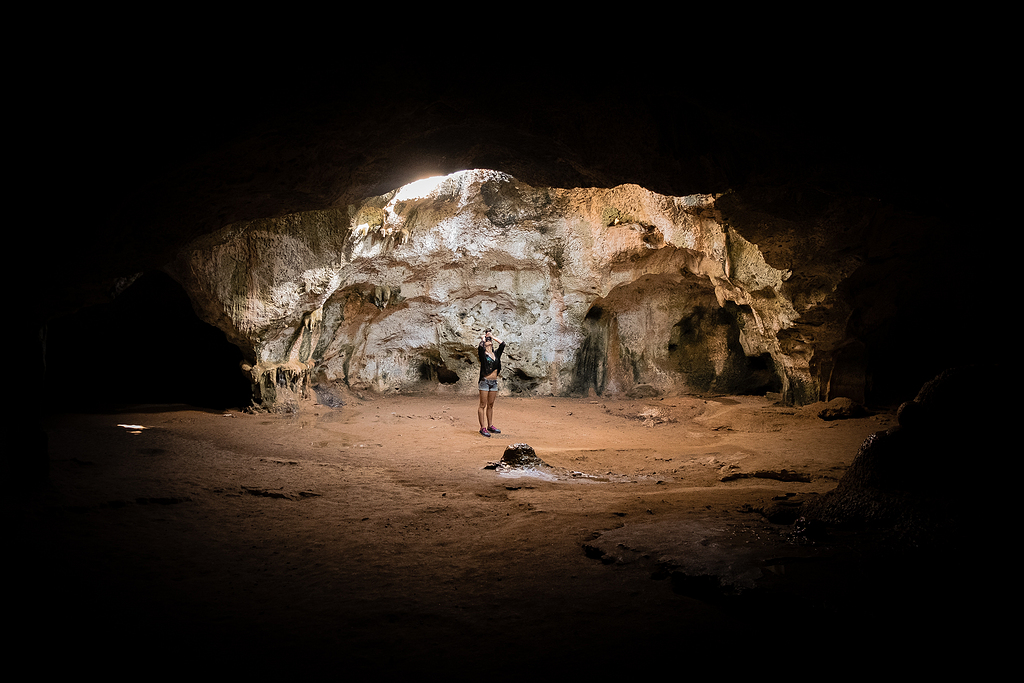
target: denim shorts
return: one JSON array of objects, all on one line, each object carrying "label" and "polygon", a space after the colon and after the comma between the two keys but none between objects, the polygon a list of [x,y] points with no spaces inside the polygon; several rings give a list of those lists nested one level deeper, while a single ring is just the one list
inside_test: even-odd
[{"label": "denim shorts", "polygon": [[489,380],[485,379],[479,381],[479,391],[489,391],[498,392],[498,384],[497,380]]}]

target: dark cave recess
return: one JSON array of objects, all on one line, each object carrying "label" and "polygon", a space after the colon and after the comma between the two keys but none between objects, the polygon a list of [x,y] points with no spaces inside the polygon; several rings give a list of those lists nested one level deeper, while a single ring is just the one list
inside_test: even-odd
[{"label": "dark cave recess", "polygon": [[121,406],[144,404],[188,404],[207,409],[243,408],[251,402],[251,388],[240,368],[241,350],[228,342],[223,332],[201,321],[196,315],[186,294],[177,283],[160,270],[145,273],[109,303],[82,308],[74,313],[52,319],[48,325],[46,339],[46,399],[51,409],[63,411],[116,409]]}]

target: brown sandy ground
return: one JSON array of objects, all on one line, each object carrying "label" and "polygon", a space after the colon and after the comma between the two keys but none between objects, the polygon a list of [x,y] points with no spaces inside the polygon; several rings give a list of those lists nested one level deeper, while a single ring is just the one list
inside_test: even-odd
[{"label": "brown sandy ground", "polygon": [[[270,671],[356,673],[443,671],[447,677],[521,678],[523,665],[578,672],[647,669],[660,661],[685,662],[713,653],[732,662],[763,660],[765,651],[791,657],[822,637],[830,618],[848,606],[843,585],[816,577],[785,579],[784,564],[799,578],[794,558],[823,553],[829,544],[796,544],[787,525],[771,524],[753,511],[776,499],[797,500],[832,489],[866,436],[894,424],[891,412],[828,422],[815,417],[815,408],[784,408],[757,397],[670,397],[641,400],[498,398],[495,416],[502,433],[488,440],[476,433],[476,396],[351,397],[339,410],[314,405],[290,415],[205,411],[182,406],[148,406],[111,414],[60,414],[49,418],[50,485],[17,506],[18,588],[26,594],[24,647],[41,638],[53,652],[50,664],[130,674],[142,661],[147,671],[266,673]],[[755,583],[776,581],[783,599],[748,608],[717,595],[695,596],[672,572],[705,556],[721,571]],[[552,469],[510,477],[486,468],[511,443],[529,443]]]}]

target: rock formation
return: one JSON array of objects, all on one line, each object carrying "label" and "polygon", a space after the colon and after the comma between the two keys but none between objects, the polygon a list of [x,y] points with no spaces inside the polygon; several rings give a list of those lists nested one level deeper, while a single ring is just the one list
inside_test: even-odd
[{"label": "rock formation", "polygon": [[[200,317],[222,330],[242,350],[258,403],[274,405],[314,383],[379,389],[452,391],[465,386],[478,322],[495,321],[510,341],[507,391],[612,394],[640,385],[646,391],[779,391],[794,404],[845,397],[898,404],[937,371],[983,352],[982,341],[946,323],[952,310],[985,320],[995,305],[984,276],[945,279],[952,263],[973,274],[984,250],[976,204],[949,184],[967,169],[976,185],[984,169],[975,135],[947,136],[938,146],[930,128],[906,125],[917,114],[932,121],[950,116],[944,87],[931,98],[872,76],[864,93],[840,78],[811,84],[773,75],[693,87],[668,63],[657,73],[625,64],[555,80],[517,69],[501,69],[485,79],[443,78],[449,71],[425,64],[397,72],[374,57],[372,68],[345,61],[330,78],[302,69],[287,71],[280,88],[269,87],[265,68],[232,72],[230,78],[197,79],[170,98],[158,80],[148,84],[161,106],[138,109],[138,90],[111,89],[83,126],[50,128],[74,137],[37,158],[50,170],[49,158],[104,159],[104,170],[42,184],[41,207],[61,196],[77,227],[46,243],[47,273],[23,316],[33,330],[18,357],[50,359],[45,327],[70,313],[110,299],[139,273],[165,269],[182,283]],[[447,180],[430,198],[398,197],[398,190],[416,178],[493,168],[490,179]],[[62,368],[71,373],[83,362],[86,336],[64,327]],[[177,353],[145,338],[162,368],[150,381],[161,383]],[[948,118],[949,131],[968,130],[966,120]],[[203,381],[204,370],[185,366],[180,373]],[[39,253],[38,241],[32,238],[19,253]],[[107,197],[103,212],[85,211]]]},{"label": "rock formation", "polygon": [[[413,185],[356,204],[227,226],[190,243],[167,269],[186,289],[200,317],[223,330],[243,352],[257,401],[268,407],[308,393],[309,384],[339,383],[355,389],[379,391],[464,391],[477,376],[476,342],[484,328],[493,328],[508,344],[502,392],[549,395],[626,393],[641,384],[660,392],[739,392],[780,390],[789,402],[808,403],[828,393],[828,380],[815,364],[845,342],[844,318],[819,314],[845,305],[834,295],[860,262],[857,255],[831,253],[824,239],[810,261],[790,254],[783,269],[768,264],[762,251],[722,216],[720,195],[664,196],[631,184],[608,189],[531,187],[504,173],[477,169],[434,180],[429,187]],[[793,331],[805,318],[816,316],[816,339],[793,338]],[[863,393],[863,374],[852,381],[853,391]]]},{"label": "rock formation", "polygon": [[962,497],[965,465],[973,458],[997,452],[998,430],[993,429],[988,399],[999,392],[992,367],[966,366],[948,369],[923,385],[915,398],[901,405],[898,414],[898,425],[871,435],[863,442],[851,466],[834,489],[806,504],[801,512],[806,519],[840,527],[873,527],[885,529],[904,544],[940,546],[962,542],[980,532],[986,531],[985,511]]}]

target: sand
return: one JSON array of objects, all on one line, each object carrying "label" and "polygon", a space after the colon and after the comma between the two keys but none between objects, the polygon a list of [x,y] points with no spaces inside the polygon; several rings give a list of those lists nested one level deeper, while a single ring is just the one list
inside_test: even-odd
[{"label": "sand", "polygon": [[[785,628],[765,628],[762,612],[681,588],[679,568],[716,561],[738,590],[774,573],[764,558],[806,556],[819,550],[792,537],[790,525],[771,524],[754,511],[775,500],[798,500],[833,489],[866,436],[895,424],[892,411],[826,423],[813,408],[786,408],[760,397],[670,397],[633,400],[498,397],[494,420],[503,432],[488,440],[477,433],[476,396],[353,396],[338,410],[311,404],[290,415],[201,410],[185,406],[140,406],[111,413],[65,413],[49,416],[50,484],[19,504],[25,575],[17,579],[33,599],[23,615],[27,632],[57,646],[63,662],[129,673],[144,660],[147,670],[264,673],[273,671],[363,674],[432,671],[460,679],[487,667],[487,678],[520,678],[524,662],[545,671],[632,668],[663,658],[704,656],[710,648],[750,653],[751,641],[781,648],[818,627],[798,612],[769,607]],[[528,443],[549,467],[508,476],[487,467],[512,443]]]}]

